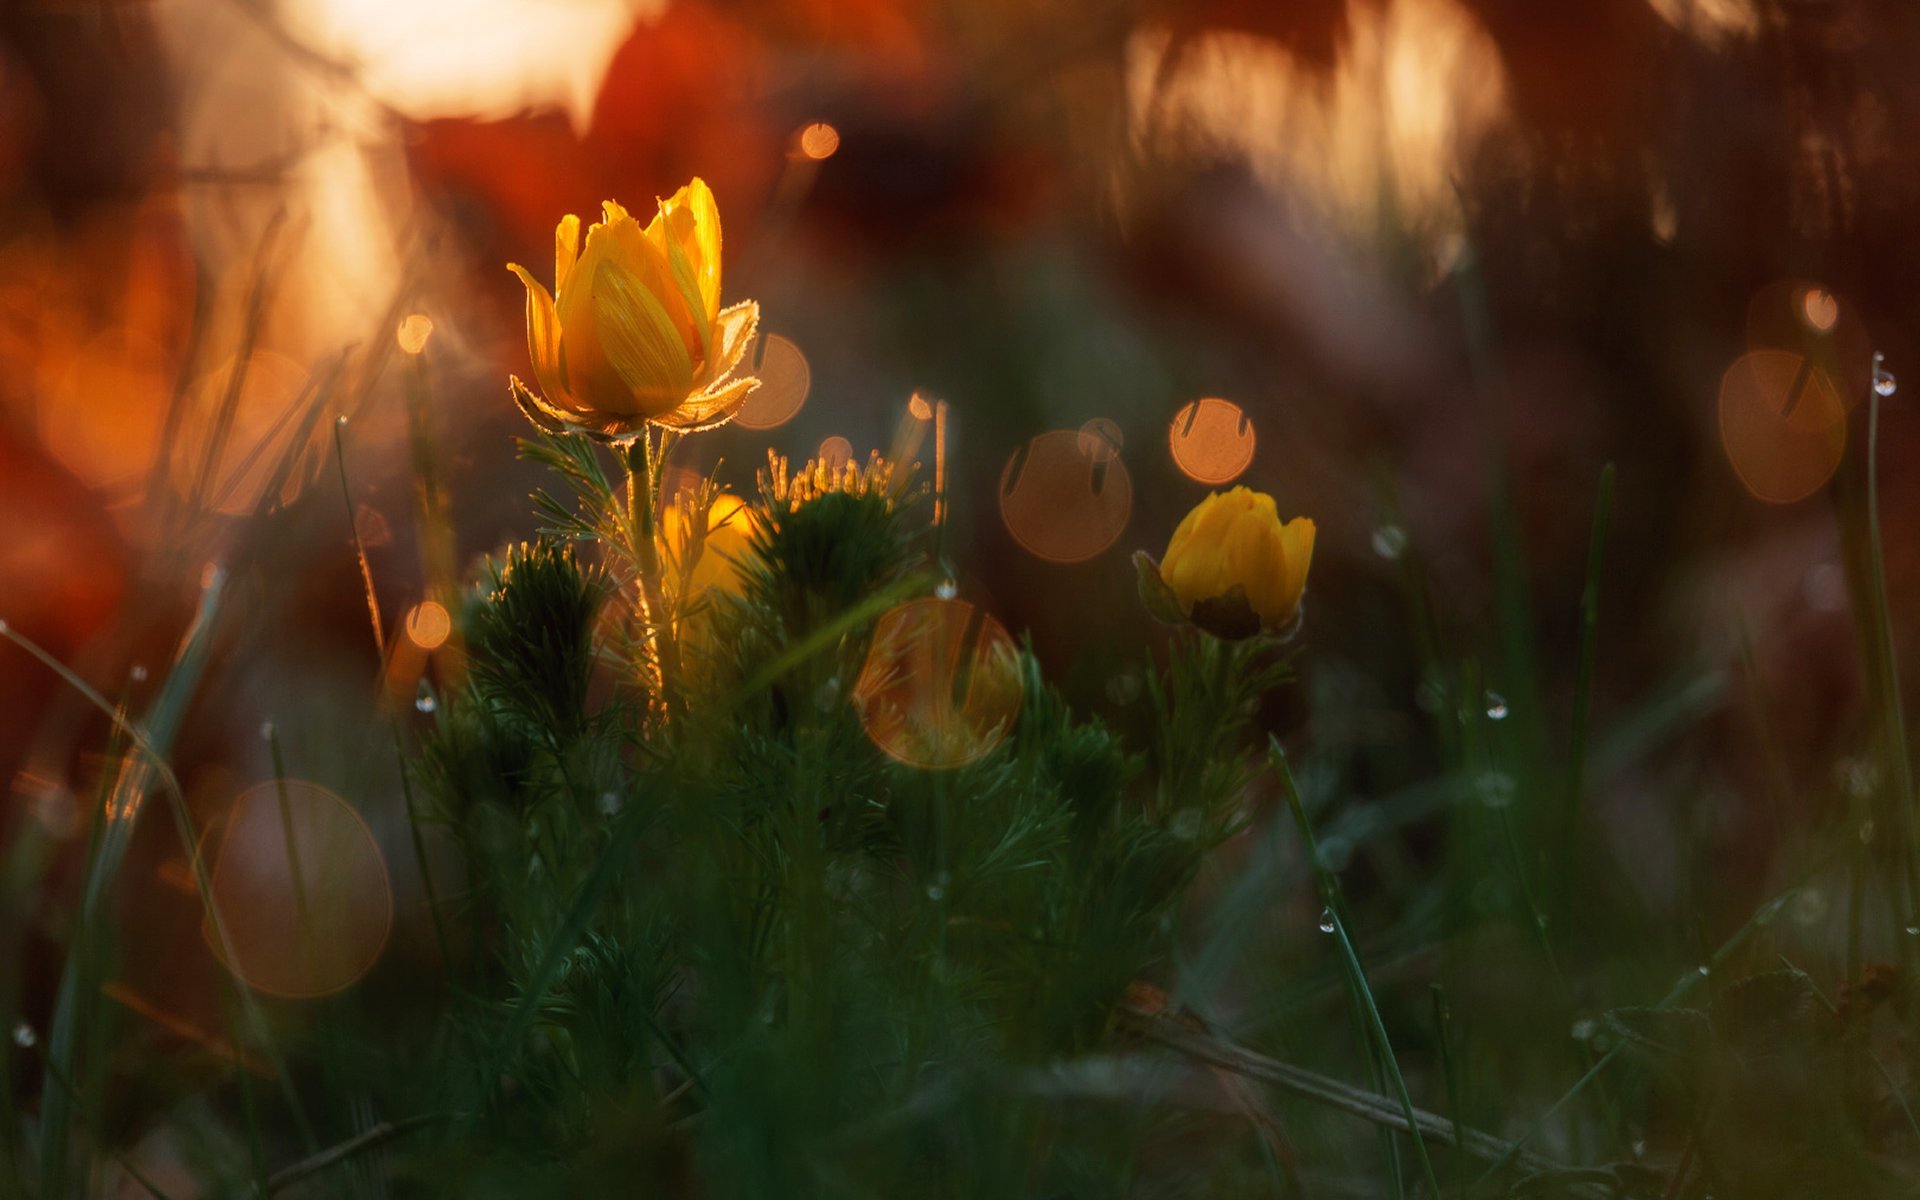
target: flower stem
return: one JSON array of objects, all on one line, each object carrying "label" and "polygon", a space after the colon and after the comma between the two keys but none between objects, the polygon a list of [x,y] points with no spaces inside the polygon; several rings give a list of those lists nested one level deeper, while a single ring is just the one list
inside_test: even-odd
[{"label": "flower stem", "polygon": [[630,554],[637,578],[645,642],[657,671],[659,700],[663,711],[669,707],[669,697],[676,678],[671,629],[661,586],[662,573],[656,533],[660,470],[668,444],[665,436],[657,453],[653,446],[651,432],[646,432],[629,444],[623,456],[627,472],[627,528]]}]

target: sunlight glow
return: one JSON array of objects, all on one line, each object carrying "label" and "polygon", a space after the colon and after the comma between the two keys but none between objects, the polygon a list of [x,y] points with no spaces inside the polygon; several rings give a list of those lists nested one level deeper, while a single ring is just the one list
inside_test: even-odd
[{"label": "sunlight glow", "polygon": [[1506,112],[1506,84],[1497,47],[1469,10],[1455,0],[1391,0],[1348,9],[1348,34],[1330,74],[1304,62],[1274,40],[1240,32],[1211,31],[1177,43],[1164,29],[1135,34],[1126,51],[1126,74],[1134,142],[1146,155],[1202,165],[1226,157],[1244,160],[1262,182],[1278,192],[1302,195],[1351,232],[1373,234],[1385,215],[1433,238],[1460,231],[1461,217],[1453,181],[1465,172],[1465,156]]}]

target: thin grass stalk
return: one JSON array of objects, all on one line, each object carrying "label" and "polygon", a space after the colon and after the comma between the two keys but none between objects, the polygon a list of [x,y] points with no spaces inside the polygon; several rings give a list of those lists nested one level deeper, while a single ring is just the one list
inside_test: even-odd
[{"label": "thin grass stalk", "polygon": [[1616,476],[1615,466],[1610,461],[1602,470],[1592,524],[1584,590],[1581,603],[1578,660],[1568,752],[1566,805],[1562,820],[1559,920],[1562,937],[1570,939],[1578,858],[1578,830],[1585,799],[1586,753],[1596,652],[1601,577]]},{"label": "thin grass stalk", "polygon": [[[1920,919],[1920,821],[1916,821],[1914,782],[1908,744],[1898,661],[1891,620],[1880,517],[1878,479],[1878,436],[1882,379],[1891,391],[1890,380],[1881,366],[1881,355],[1874,355],[1873,384],[1869,393],[1867,484],[1868,556],[1876,648],[1880,678],[1884,746],[1893,783],[1893,800],[1906,851],[1905,869],[1908,907],[1904,924],[1911,925]],[[1903,947],[1910,939],[1896,939]]]},{"label": "thin grass stalk", "polygon": [[[1419,1131],[1419,1121],[1358,953],[1347,931],[1337,879],[1321,853],[1285,755],[1276,739],[1270,739],[1269,757],[1300,831],[1326,909],[1322,920],[1331,922],[1343,954],[1343,963],[1358,1007],[1371,1033],[1385,1073],[1399,1094],[1418,1163],[1431,1194],[1436,1198],[1442,1195],[1425,1143]],[[1396,1187],[1399,1173],[1395,1170]]]}]

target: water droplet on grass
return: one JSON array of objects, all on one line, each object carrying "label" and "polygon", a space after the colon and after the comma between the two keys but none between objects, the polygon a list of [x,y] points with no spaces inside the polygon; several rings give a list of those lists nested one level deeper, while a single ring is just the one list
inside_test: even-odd
[{"label": "water droplet on grass", "polygon": [[414,703],[415,708],[422,713],[434,713],[437,708],[437,700],[428,684],[423,680],[419,686]]},{"label": "water droplet on grass", "polygon": [[23,1021],[16,1024],[12,1031],[12,1039],[15,1045],[23,1049],[33,1047],[37,1041],[37,1035],[31,1026]]},{"label": "water droplet on grass", "polygon": [[1486,714],[1489,719],[1496,721],[1505,720],[1509,714],[1509,707],[1505,698],[1496,692],[1488,691],[1486,695]]},{"label": "water droplet on grass", "polygon": [[951,580],[944,580],[936,586],[935,593],[939,598],[949,600],[957,597],[957,584]]},{"label": "water droplet on grass", "polygon": [[1336,920],[1330,908],[1323,908],[1318,927],[1323,934],[1332,934],[1336,928]]},{"label": "water droplet on grass", "polygon": [[1598,1028],[1596,1022],[1588,1018],[1582,1018],[1574,1022],[1570,1031],[1574,1040],[1581,1042],[1586,1042],[1594,1036]]},{"label": "water droplet on grass", "polygon": [[1897,390],[1897,381],[1894,375],[1883,367],[1884,355],[1876,351],[1873,358],[1872,385],[1874,392],[1882,397],[1892,396]]},{"label": "water droplet on grass", "polygon": [[144,682],[148,677],[148,670],[144,665],[136,663],[130,669],[130,678],[135,682]]}]

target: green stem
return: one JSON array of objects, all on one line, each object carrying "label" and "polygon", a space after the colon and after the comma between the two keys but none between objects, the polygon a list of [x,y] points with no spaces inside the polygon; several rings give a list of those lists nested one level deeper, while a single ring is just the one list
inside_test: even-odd
[{"label": "green stem", "polygon": [[1907,851],[1908,924],[1920,916],[1920,827],[1914,820],[1914,784],[1908,748],[1897,657],[1891,625],[1878,501],[1877,448],[1880,403],[1879,378],[1881,371],[1877,354],[1874,363],[1875,386],[1869,392],[1867,484],[1868,551],[1878,655],[1880,659],[1885,745],[1893,775],[1894,798]]},{"label": "green stem", "polygon": [[657,536],[660,466],[675,434],[666,433],[656,453],[650,431],[645,433],[628,446],[623,456],[627,472],[627,519],[628,547],[638,581],[646,639],[659,673],[660,699],[663,710],[667,708],[678,677],[671,629],[661,585],[662,575]]},{"label": "green stem", "polygon": [[1323,931],[1329,921],[1340,945],[1352,995],[1377,1045],[1379,1062],[1396,1089],[1418,1161],[1430,1193],[1436,1198],[1443,1195],[1421,1133],[1419,1120],[1355,946],[1348,933],[1337,878],[1322,855],[1284,753],[1277,739],[1269,739],[1269,758],[1300,831],[1324,904]]}]

